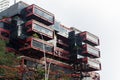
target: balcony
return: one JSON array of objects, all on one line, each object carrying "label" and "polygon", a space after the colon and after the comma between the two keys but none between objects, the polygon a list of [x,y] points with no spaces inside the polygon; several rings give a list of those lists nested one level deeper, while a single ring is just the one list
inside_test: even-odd
[{"label": "balcony", "polygon": [[28,38],[22,48],[19,49],[19,51],[25,54],[29,53],[30,54],[32,55],[33,53],[33,57],[36,53],[36,57],[38,55],[41,56],[39,55],[43,55],[44,51],[46,54],[52,54],[53,52],[53,45],[49,43],[47,43],[47,42],[40,39],[34,38],[30,37],[32,38]]},{"label": "balcony", "polygon": [[43,65],[43,61],[42,63],[40,60],[28,57],[24,56],[20,56],[22,62],[21,65],[26,65],[26,67],[34,69],[36,69],[38,66]]},{"label": "balcony", "polygon": [[82,51],[81,55],[88,57],[97,58],[101,57],[100,56],[100,50],[87,44],[84,44],[82,47]]},{"label": "balcony", "polygon": [[93,46],[98,46],[99,44],[99,38],[96,36],[86,31],[81,33],[80,32],[80,37],[81,37],[83,41]]},{"label": "balcony", "polygon": [[[69,69],[72,69],[73,67],[66,63],[60,61],[54,60],[56,59],[46,58],[46,61],[49,63],[51,63],[58,66]],[[44,58],[42,58],[41,61],[44,61]]]},{"label": "balcony", "polygon": [[82,66],[81,70],[86,71],[96,71],[101,70],[101,64],[98,60],[89,58],[84,58],[80,59],[82,60]]},{"label": "balcony", "polygon": [[56,47],[54,51],[54,55],[63,59],[68,60],[69,60],[69,52],[61,48],[57,47]]},{"label": "balcony", "polygon": [[9,36],[10,32],[9,30],[6,30],[2,28],[0,28],[0,39],[5,40],[9,40]]},{"label": "balcony", "polygon": [[58,35],[63,37],[68,38],[69,32],[70,32],[70,28],[68,28],[65,26],[61,24],[59,24],[59,32],[57,33]]},{"label": "balcony", "polygon": [[26,32],[33,34],[35,33],[39,34],[39,37],[41,37],[41,34],[45,40],[48,40],[53,39],[53,30],[49,27],[41,23],[34,20],[32,20],[28,21],[25,25],[25,28],[27,28]]},{"label": "balcony", "polygon": [[69,47],[68,43],[69,45],[68,40],[69,39],[59,34],[57,34],[57,45],[58,47],[62,47],[62,48],[64,47],[68,48]]},{"label": "balcony", "polygon": [[54,24],[54,15],[51,13],[35,5],[32,5],[28,7],[27,6],[26,11],[27,12],[26,17],[29,19],[34,19],[38,21],[47,25],[51,25]]},{"label": "balcony", "polygon": [[[69,47],[68,42],[67,41],[63,41],[63,39],[58,39],[57,41],[57,45],[60,46]],[[66,43],[67,43],[67,44],[66,45]]]}]

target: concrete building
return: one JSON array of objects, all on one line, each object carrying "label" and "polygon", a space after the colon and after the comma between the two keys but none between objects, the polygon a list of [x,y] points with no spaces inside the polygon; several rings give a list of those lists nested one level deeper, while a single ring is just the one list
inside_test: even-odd
[{"label": "concrete building", "polygon": [[28,4],[39,4],[40,1],[38,0],[0,0],[0,12],[6,9],[12,5],[20,1],[23,1],[27,3]]},{"label": "concrete building", "polygon": [[0,12],[6,9],[10,6],[10,1],[8,0],[1,0],[0,3]]},{"label": "concrete building", "polygon": [[35,70],[38,68],[45,70],[45,77],[50,79],[53,80],[100,80],[100,76],[99,75],[96,71],[102,70],[101,69],[101,64],[98,58],[100,58],[100,50],[95,46],[99,46],[99,38],[93,34],[88,32],[89,31],[81,31],[73,27],[71,28],[67,27],[60,23],[55,20],[55,15],[50,12],[33,4],[34,5],[29,5],[23,2],[18,2],[7,9],[1,12],[0,15],[1,20],[0,21],[0,39],[9,41],[6,46],[8,51],[12,51],[21,56],[22,56],[22,60],[21,65],[24,65],[27,70],[23,72],[21,72],[22,76],[21,80],[27,80],[28,77],[33,80],[30,76],[30,75],[34,74]]}]

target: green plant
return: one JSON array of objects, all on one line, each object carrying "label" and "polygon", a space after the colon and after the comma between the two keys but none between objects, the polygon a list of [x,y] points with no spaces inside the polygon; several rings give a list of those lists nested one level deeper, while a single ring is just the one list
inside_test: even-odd
[{"label": "green plant", "polygon": [[36,38],[39,38],[38,34],[34,33],[32,36]]},{"label": "green plant", "polygon": [[5,41],[0,40],[0,75],[3,76],[8,77],[12,77],[16,76],[17,72],[17,70],[13,67],[15,66],[17,62],[16,61],[16,57],[13,53],[9,52],[7,52],[5,51],[6,43]]}]

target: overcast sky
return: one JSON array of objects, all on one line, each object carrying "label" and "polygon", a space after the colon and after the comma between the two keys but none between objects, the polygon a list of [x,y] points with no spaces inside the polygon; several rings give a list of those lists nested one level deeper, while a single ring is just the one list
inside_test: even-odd
[{"label": "overcast sky", "polygon": [[[101,46],[100,44],[101,55],[102,71],[100,71],[101,76],[101,80],[119,80],[120,74],[119,75],[120,67],[120,46],[119,48],[120,42],[120,4],[120,0],[33,0],[33,3],[36,3],[43,8],[55,14],[57,20],[58,20],[63,24],[70,27],[75,27],[83,31],[88,31],[97,35],[98,37],[99,35]],[[32,3],[28,0],[22,0],[25,1],[31,4]],[[36,1],[38,2],[35,2]]]}]

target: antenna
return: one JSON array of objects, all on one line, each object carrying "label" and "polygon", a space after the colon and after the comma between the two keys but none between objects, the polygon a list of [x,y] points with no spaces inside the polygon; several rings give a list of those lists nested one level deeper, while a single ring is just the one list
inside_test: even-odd
[{"label": "antenna", "polygon": [[16,4],[16,0],[14,0],[14,4]]}]

